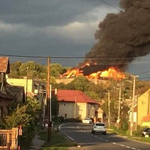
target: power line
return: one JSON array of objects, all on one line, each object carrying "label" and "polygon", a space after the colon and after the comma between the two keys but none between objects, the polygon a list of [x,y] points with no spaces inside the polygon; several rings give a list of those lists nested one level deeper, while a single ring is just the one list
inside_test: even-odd
[{"label": "power line", "polygon": [[142,75],[140,74],[150,73],[150,71],[146,71],[144,72],[137,73],[135,74]]},{"label": "power line", "polygon": [[[118,58],[116,56],[115,58],[109,57],[95,57],[97,56],[93,57],[79,56],[51,56],[51,58],[56,58],[60,59],[61,57],[61,59],[72,58],[76,59],[77,58],[81,58],[94,59],[98,58],[99,59],[106,59],[119,60],[122,59],[120,60],[124,59],[122,60],[128,60],[133,59],[133,57]],[[31,58],[40,59],[38,58],[42,59],[40,58],[45,59],[48,57],[46,56],[40,56],[26,55],[16,55],[4,54],[0,54],[0,56],[12,57],[16,57],[20,58],[18,57],[27,58]],[[138,56],[134,57],[134,58],[138,58]],[[149,62],[144,62],[147,63]]]},{"label": "power line", "polygon": [[123,11],[121,9],[115,6],[114,6],[111,4],[103,0],[101,0],[101,1],[109,6],[110,6],[120,11]]}]

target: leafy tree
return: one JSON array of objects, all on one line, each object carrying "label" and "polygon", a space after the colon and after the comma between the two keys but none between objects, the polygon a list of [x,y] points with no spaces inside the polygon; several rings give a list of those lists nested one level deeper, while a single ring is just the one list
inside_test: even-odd
[{"label": "leafy tree", "polygon": [[57,83],[56,82],[56,81],[54,76],[51,76],[50,78],[50,82],[52,85]]},{"label": "leafy tree", "polygon": [[28,78],[34,78],[32,77],[37,78],[38,78],[39,73],[43,72],[42,71],[42,65],[37,63],[33,61],[29,61],[27,62],[22,64],[19,69],[20,74],[22,77],[26,75],[27,76],[28,74]]},{"label": "leafy tree", "polygon": [[75,90],[79,90],[84,92],[88,90],[90,81],[85,77],[83,76],[79,76],[75,78],[70,84],[71,87],[71,84],[73,88],[73,85]]},{"label": "leafy tree", "polygon": [[51,76],[58,77],[60,77],[58,76],[64,72],[63,68],[60,64],[56,63],[54,63],[50,65],[50,72]]},{"label": "leafy tree", "polygon": [[52,109],[52,116],[54,116],[56,118],[58,115],[59,110],[58,112],[59,109],[59,105],[58,102],[57,97],[52,97],[52,103],[51,101]]},{"label": "leafy tree", "polygon": [[88,95],[90,97],[92,98],[90,99],[99,100],[100,99],[98,94],[97,93],[93,91],[88,91],[90,92],[85,92],[87,96]]},{"label": "leafy tree", "polygon": [[29,98],[28,97],[28,101],[24,105],[18,104],[16,108],[12,110],[12,112],[1,122],[0,126],[4,128],[2,129],[10,129],[15,127],[19,127],[19,125],[23,125],[23,138],[28,139],[30,139],[34,137],[35,128],[37,119],[38,119],[38,114],[40,114],[41,108],[40,109],[40,104],[37,100]]},{"label": "leafy tree", "polygon": [[20,75],[19,69],[22,63],[19,61],[15,61],[17,62],[13,62],[10,67],[10,72],[9,77],[14,78],[18,78]]}]

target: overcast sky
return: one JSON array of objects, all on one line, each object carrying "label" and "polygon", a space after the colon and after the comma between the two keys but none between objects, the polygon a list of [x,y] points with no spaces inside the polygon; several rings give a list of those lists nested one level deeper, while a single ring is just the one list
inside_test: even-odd
[{"label": "overcast sky", "polygon": [[[96,41],[94,37],[94,34],[98,27],[99,22],[103,20],[107,13],[117,13],[118,10],[106,4],[99,0],[0,0],[0,53],[3,54],[24,55],[43,56],[75,56],[84,57],[86,53],[90,51],[91,47],[93,46]],[[66,66],[74,66],[83,61],[80,59],[53,59],[52,62],[58,62]],[[131,73],[145,71],[143,67],[139,71],[139,67],[138,62],[142,67],[143,61],[141,59],[134,62],[128,69]],[[104,0],[114,6],[119,7],[119,0]],[[146,58],[144,63],[148,63],[148,57]],[[11,60],[14,61],[15,59],[11,57]]]}]

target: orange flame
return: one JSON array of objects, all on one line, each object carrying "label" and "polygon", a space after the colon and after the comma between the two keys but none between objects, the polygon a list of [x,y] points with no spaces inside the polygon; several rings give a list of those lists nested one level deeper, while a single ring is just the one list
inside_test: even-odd
[{"label": "orange flame", "polygon": [[[89,79],[93,79],[108,78],[112,78],[117,80],[120,79],[124,79],[125,77],[125,75],[124,74],[113,67],[112,67],[107,70],[103,71],[99,71],[91,74],[87,76],[85,76]],[[75,69],[69,70],[65,73],[64,72],[63,76],[66,76],[66,78],[81,76],[83,76],[83,72],[78,68],[73,68]],[[84,65],[86,66],[90,66],[90,64],[88,63],[86,64]]]},{"label": "orange flame", "polygon": [[108,70],[102,71],[100,77],[104,77],[105,79],[105,77],[109,78],[120,79],[124,79],[125,77],[126,76],[122,73],[118,71],[113,67],[109,68]]}]

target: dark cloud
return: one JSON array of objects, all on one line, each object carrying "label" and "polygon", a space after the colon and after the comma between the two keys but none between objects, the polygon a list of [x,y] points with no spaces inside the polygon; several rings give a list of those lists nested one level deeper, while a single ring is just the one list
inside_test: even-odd
[{"label": "dark cloud", "polygon": [[[25,55],[38,55],[45,56],[49,55],[54,56],[84,56],[91,48],[94,42],[94,32],[98,26],[98,22],[103,19],[107,12],[117,12],[114,8],[107,5],[99,0],[0,0],[0,53],[10,54]],[[54,61],[62,62],[65,65],[76,65],[79,61],[79,59],[73,60],[68,59],[66,60],[62,60],[55,59]],[[105,0],[109,3],[115,6],[119,6],[119,0]],[[48,25],[49,29],[45,29]],[[66,25],[70,24],[70,26]],[[77,24],[74,23],[77,22]]]},{"label": "dark cloud", "polygon": [[[101,5],[106,5],[98,0],[1,0],[0,3],[0,19],[7,23],[23,23],[38,26],[47,26],[51,25],[56,26],[60,26],[76,20],[76,16],[81,15]],[[117,2],[119,0],[115,0],[111,3]]]}]

